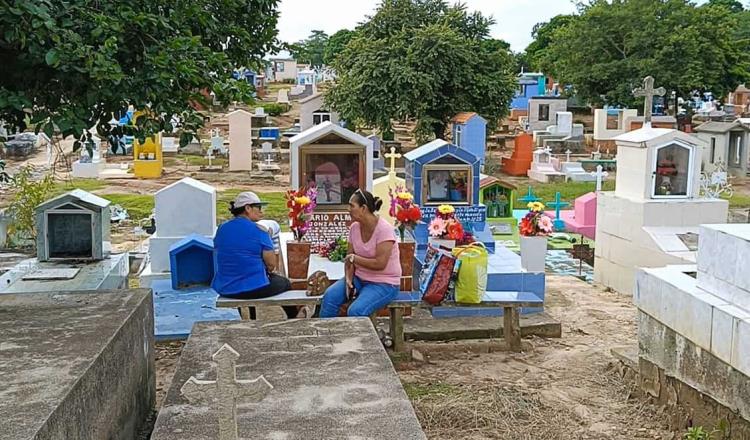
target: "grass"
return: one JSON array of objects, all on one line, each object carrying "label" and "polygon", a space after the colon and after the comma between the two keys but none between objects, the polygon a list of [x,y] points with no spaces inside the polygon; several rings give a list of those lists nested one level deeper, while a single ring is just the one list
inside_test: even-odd
[{"label": "grass", "polygon": [[750,208],[750,195],[737,192],[735,192],[731,198],[727,198],[726,196],[722,194],[721,198],[728,200],[730,209],[739,209]]},{"label": "grass", "polygon": [[[175,156],[174,158],[165,158],[165,165],[174,166],[184,165],[186,161],[189,166],[203,166],[208,165],[208,160],[204,156],[194,155],[181,155],[183,154]],[[211,161],[212,166],[223,166],[228,163],[228,159],[221,157],[216,157]]]},{"label": "grass", "polygon": [[94,179],[72,179],[69,181],[56,182],[54,187],[51,193],[51,197],[54,197],[69,191],[76,189],[80,189],[89,192],[94,192],[105,188],[107,184],[103,181]]},{"label": "grass", "polygon": [[445,397],[454,394],[458,391],[454,386],[443,383],[430,383],[428,384],[412,383],[403,382],[404,388],[410,400],[416,400],[427,397],[434,396],[441,396]]},{"label": "grass", "polygon": [[[572,204],[575,199],[587,193],[595,191],[596,187],[596,182],[576,182],[554,183],[542,183],[532,182],[533,192],[545,204],[555,201],[555,196],[558,191],[561,195],[561,200]],[[616,188],[614,180],[603,181],[603,191],[612,191]],[[517,197],[524,197],[529,189],[525,186],[519,186],[517,193]],[[517,200],[515,207],[518,209],[525,209],[525,204]]]},{"label": "grass", "polygon": [[[286,202],[284,198],[284,192],[255,192],[262,200],[269,203],[264,209],[264,214],[265,218],[279,222],[283,230],[288,230],[288,222]],[[242,190],[238,189],[229,189],[219,193],[217,199],[217,220],[220,222],[232,218],[229,209],[229,202],[233,200]]]},{"label": "grass", "polygon": [[113,205],[116,204],[121,206],[128,211],[129,217],[133,220],[141,220],[150,216],[154,207],[154,195],[128,194],[113,193],[100,196],[111,201]]}]

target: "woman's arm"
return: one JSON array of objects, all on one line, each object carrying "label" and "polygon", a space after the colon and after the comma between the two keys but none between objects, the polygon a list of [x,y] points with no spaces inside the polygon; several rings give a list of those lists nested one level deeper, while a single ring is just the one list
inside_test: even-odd
[{"label": "woman's arm", "polygon": [[380,271],[385,269],[391,256],[392,250],[395,245],[395,240],[386,240],[378,243],[376,247],[376,254],[375,258],[366,258],[355,254],[351,254],[348,259],[350,261],[356,266],[371,270]]},{"label": "woman's arm", "polygon": [[277,264],[278,258],[276,254],[273,250],[264,250],[262,253],[262,257],[265,264],[269,272],[274,272]]}]

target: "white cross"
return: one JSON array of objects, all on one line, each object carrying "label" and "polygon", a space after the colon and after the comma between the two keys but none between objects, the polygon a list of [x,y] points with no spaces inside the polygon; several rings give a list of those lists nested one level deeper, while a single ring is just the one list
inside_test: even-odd
[{"label": "white cross", "polygon": [[397,153],[395,147],[391,147],[390,149],[390,153],[388,153],[384,154],[384,157],[390,159],[390,173],[395,174],[395,160],[402,157],[402,155]]},{"label": "white cross", "polygon": [[200,401],[209,402],[218,401],[219,433],[218,440],[238,440],[238,433],[236,419],[236,404],[239,399],[252,402],[259,402],[274,388],[262,375],[253,380],[237,380],[235,362],[240,356],[229,344],[225,344],[211,357],[217,364],[217,381],[211,381],[198,380],[193,376],[182,386],[181,393],[192,403]]},{"label": "white cross", "polygon": [[596,177],[596,192],[600,192],[602,189],[602,182],[603,178],[607,177],[609,172],[603,171],[603,167],[600,163],[598,166],[597,164],[596,172],[592,172],[590,173],[591,175]]},{"label": "white cross", "polygon": [[570,162],[570,156],[572,152],[570,152],[572,151],[568,149],[565,151],[566,157],[566,162]]},{"label": "white cross", "polygon": [[212,159],[214,158],[213,153],[213,148],[209,148],[205,157],[208,161],[208,168],[211,168],[212,166]]},{"label": "white cross", "polygon": [[633,91],[633,95],[637,97],[645,97],[644,110],[644,127],[651,125],[653,106],[653,102],[654,96],[663,96],[666,94],[666,90],[662,87],[654,89],[654,78],[648,75],[644,80],[644,86],[641,88],[637,88]]}]

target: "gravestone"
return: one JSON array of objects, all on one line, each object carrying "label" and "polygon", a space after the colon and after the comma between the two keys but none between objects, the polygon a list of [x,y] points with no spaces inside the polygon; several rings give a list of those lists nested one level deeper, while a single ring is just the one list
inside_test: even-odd
[{"label": "gravestone", "polygon": [[258,163],[258,167],[260,171],[279,171],[280,167],[278,164],[273,162],[272,157],[274,153],[273,149],[273,145],[269,142],[264,142],[261,147],[261,153],[264,157],[264,161]]},{"label": "gravestone", "polygon": [[158,191],[155,196],[155,210],[156,232],[149,240],[150,274],[168,273],[170,269],[169,249],[177,242],[192,234],[196,234],[209,239],[213,237],[216,227],[216,190],[211,186],[191,178],[184,178]]},{"label": "gravestone", "polygon": [[0,294],[0,368],[3,382],[0,403],[0,426],[2,438],[10,440],[43,439],[99,439],[130,440],[136,437],[154,408],[156,390],[153,339],[154,318],[150,290],[119,290],[118,291],[72,292],[59,291],[34,293]]},{"label": "gravestone", "polygon": [[229,171],[247,171],[252,170],[252,116],[249,112],[239,109],[228,114],[229,128]]},{"label": "gravestone", "polygon": [[[151,440],[190,439],[220,439],[220,426],[231,426],[232,403],[236,404],[238,438],[288,439],[358,438],[367,439],[426,439],[399,379],[369,320],[365,318],[344,318],[332,320],[294,320],[264,325],[253,322],[196,323],[182,354],[180,362],[154,428]],[[191,376],[205,382],[199,385],[210,394],[225,384],[225,391],[219,393],[216,404],[202,395],[192,399],[194,385],[189,385]],[[212,362],[211,358],[226,343],[234,350],[223,349],[227,359]],[[229,365],[233,357],[237,380],[259,380],[253,384],[236,384]],[[265,393],[265,397],[260,401],[255,397]]]},{"label": "gravestone", "polygon": [[373,191],[373,146],[372,141],[336,124],[326,121],[298,134],[290,139],[291,175],[291,188],[299,188],[305,186],[317,188],[317,206],[311,218],[311,227],[304,238],[314,244],[327,244],[339,237],[347,235],[351,219],[348,212],[348,200],[358,188]]},{"label": "gravestone", "polygon": [[565,175],[555,168],[552,162],[552,157],[549,149],[536,149],[533,154],[533,159],[530,170],[526,173],[530,179],[545,183],[565,180]]},{"label": "gravestone", "polygon": [[44,202],[35,208],[35,221],[37,233],[37,258],[41,263],[52,259],[101,260],[108,256],[111,248],[110,239],[110,218],[109,201],[84,191],[78,189]]}]

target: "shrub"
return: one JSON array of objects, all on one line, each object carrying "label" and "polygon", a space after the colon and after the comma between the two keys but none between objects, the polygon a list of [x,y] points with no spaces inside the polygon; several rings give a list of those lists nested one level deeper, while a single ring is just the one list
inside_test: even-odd
[{"label": "shrub", "polygon": [[285,106],[281,104],[275,103],[270,103],[266,104],[263,104],[263,107],[266,113],[270,114],[272,116],[278,116],[284,113],[286,110]]},{"label": "shrub", "polygon": [[9,236],[14,243],[20,243],[26,240],[35,240],[37,231],[35,226],[34,209],[48,198],[54,186],[54,181],[52,176],[48,174],[41,179],[35,180],[32,175],[32,169],[29,167],[25,167],[14,176],[12,184],[15,194],[13,199],[8,207],[7,212],[13,220],[9,228]]}]

